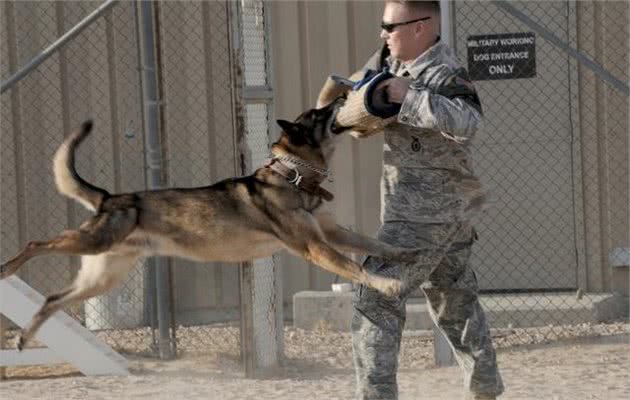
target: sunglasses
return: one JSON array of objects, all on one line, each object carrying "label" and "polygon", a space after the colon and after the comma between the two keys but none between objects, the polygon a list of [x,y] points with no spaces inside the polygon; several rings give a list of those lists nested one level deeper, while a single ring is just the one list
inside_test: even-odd
[{"label": "sunglasses", "polygon": [[381,22],[380,27],[388,33],[392,33],[398,26],[401,26],[409,24],[416,22],[428,20],[432,17],[429,16],[428,17],[424,17],[404,22],[393,23],[389,23]]}]

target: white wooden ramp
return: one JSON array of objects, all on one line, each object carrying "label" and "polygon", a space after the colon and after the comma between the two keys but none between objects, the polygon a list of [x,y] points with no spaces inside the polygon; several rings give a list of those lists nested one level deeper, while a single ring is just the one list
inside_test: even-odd
[{"label": "white wooden ramp", "polygon": [[[14,350],[0,350],[0,366],[32,365],[39,364],[69,363],[73,365],[85,375],[129,375],[127,360],[97,338],[92,333],[63,311],[58,311],[42,326],[36,336],[37,340],[47,346],[47,348],[33,349],[26,349],[21,352]],[[0,312],[21,327],[26,326],[34,315],[44,303],[45,298],[17,277],[12,276],[0,281]]]}]

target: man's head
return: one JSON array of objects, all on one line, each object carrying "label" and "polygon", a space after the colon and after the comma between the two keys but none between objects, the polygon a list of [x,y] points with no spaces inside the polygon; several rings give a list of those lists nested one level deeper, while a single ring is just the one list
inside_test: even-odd
[{"label": "man's head", "polygon": [[381,38],[385,40],[393,57],[403,62],[414,60],[434,44],[440,33],[440,10],[438,1],[386,0],[382,21]]}]

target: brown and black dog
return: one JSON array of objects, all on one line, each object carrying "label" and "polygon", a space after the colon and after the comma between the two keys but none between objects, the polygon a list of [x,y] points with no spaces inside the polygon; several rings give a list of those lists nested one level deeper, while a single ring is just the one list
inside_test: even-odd
[{"label": "brown and black dog", "polygon": [[96,213],[75,230],[68,230],[51,240],[30,242],[17,256],[0,266],[0,279],[12,275],[26,262],[35,256],[51,254],[80,255],[82,266],[75,280],[68,288],[50,296],[17,341],[20,350],[50,315],[66,305],[100,295],[121,283],[140,258],[154,255],[179,257],[200,261],[238,262],[269,256],[283,248],[329,271],[356,282],[367,285],[388,295],[396,295],[400,290],[400,281],[368,273],[340,251],[371,255],[413,263],[417,255],[416,250],[398,248],[350,231],[336,224],[332,215],[321,210],[324,200],[331,200],[333,196],[319,185],[325,178],[336,140],[344,130],[333,126],[334,117],[338,104],[337,100],[324,108],[310,110],[299,116],[294,122],[277,121],[283,130],[280,138],[272,147],[273,158],[271,162],[255,171],[252,175],[224,180],[210,186],[194,188],[177,188],[121,194],[112,194],[85,181],[77,173],[74,166],[74,152],[91,131],[92,123],[87,121],[61,144],[54,158],[54,176],[59,192],[79,202]]}]

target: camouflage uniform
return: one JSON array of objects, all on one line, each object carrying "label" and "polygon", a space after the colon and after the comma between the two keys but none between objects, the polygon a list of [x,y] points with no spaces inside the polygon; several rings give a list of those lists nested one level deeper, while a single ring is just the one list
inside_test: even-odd
[{"label": "camouflage uniform", "polygon": [[386,65],[394,75],[411,79],[411,85],[395,122],[385,129],[384,164],[381,186],[382,206],[381,215],[382,225],[377,235],[379,239],[394,245],[426,249],[423,256],[413,267],[372,257],[364,262],[365,269],[387,276],[401,278],[405,288],[399,298],[388,298],[365,286],[360,287],[355,297],[352,327],[354,358],[357,380],[357,399],[397,399],[396,377],[401,337],[405,321],[405,303],[412,291],[420,287],[425,294],[431,317],[449,340],[458,363],[464,369],[466,394],[472,397],[476,394],[498,395],[504,391],[485,316],[477,297],[477,281],[468,261],[476,235],[468,220],[485,205],[484,191],[473,172],[469,145],[481,119],[481,107],[474,88],[449,47],[438,42],[407,67],[379,52],[364,67],[378,70]]}]

